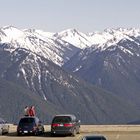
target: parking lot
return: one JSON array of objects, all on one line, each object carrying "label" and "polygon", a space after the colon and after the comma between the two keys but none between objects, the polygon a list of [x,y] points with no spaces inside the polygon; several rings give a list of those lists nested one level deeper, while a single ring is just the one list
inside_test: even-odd
[{"label": "parking lot", "polygon": [[0,136],[0,140],[42,140],[46,139],[51,140],[79,140],[85,135],[104,135],[107,139],[108,140],[140,140],[140,126],[137,125],[137,126],[104,126],[89,125],[81,126],[81,133],[79,134],[75,137],[67,136],[63,136],[51,137],[50,132],[50,126],[45,126],[45,133],[44,135],[36,136],[20,136],[20,137],[16,135],[16,126],[10,125],[10,133],[4,136]]}]

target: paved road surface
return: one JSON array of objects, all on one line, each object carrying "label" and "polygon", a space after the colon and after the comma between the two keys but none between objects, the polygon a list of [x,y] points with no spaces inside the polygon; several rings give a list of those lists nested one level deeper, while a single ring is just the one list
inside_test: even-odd
[{"label": "paved road surface", "polygon": [[79,134],[75,137],[67,136],[51,137],[49,132],[50,128],[49,126],[45,127],[46,132],[45,133],[44,135],[38,136],[16,136],[16,129],[15,125],[14,127],[12,126],[8,135],[4,136],[0,136],[0,140],[46,140],[44,139],[51,140],[79,140],[85,135],[103,135],[108,139],[106,140],[140,140],[140,126],[82,126],[81,130],[81,134]]}]

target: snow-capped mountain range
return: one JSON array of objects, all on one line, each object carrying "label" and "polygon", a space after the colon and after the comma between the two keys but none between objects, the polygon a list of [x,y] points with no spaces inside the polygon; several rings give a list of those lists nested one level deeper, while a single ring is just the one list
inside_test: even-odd
[{"label": "snow-capped mountain range", "polygon": [[[140,42],[140,30],[135,28],[127,29],[122,28],[114,29],[107,29],[102,32],[96,32],[85,34],[75,29],[70,29],[56,33],[45,32],[41,30],[29,29],[20,30],[12,26],[8,26],[0,28],[0,82],[2,86],[0,86],[0,104],[5,110],[5,101],[7,103],[8,109],[13,109],[20,110],[13,120],[17,120],[17,115],[20,115],[20,112],[28,102],[38,105],[38,111],[43,118],[49,118],[57,112],[60,113],[73,113],[80,117],[85,123],[126,123],[130,121],[135,121],[138,117],[140,113],[137,109],[140,105],[139,101],[140,97],[139,93],[140,87]],[[22,106],[17,105],[15,108],[15,100],[22,101]],[[4,114],[10,121],[9,115],[4,112]],[[46,112],[46,105],[49,107]],[[7,102],[7,98],[10,100]]]},{"label": "snow-capped mountain range", "polygon": [[87,34],[80,32],[75,29],[70,29],[57,33],[55,33],[45,32],[41,30],[29,29],[20,30],[12,26],[7,26],[5,27],[0,28],[0,43],[3,43],[10,44],[10,47],[6,49],[10,51],[12,51],[11,52],[18,48],[23,48],[31,51],[50,60],[56,64],[60,66],[64,65],[67,61],[69,61],[71,57],[81,50],[85,49],[86,48],[90,48],[90,51],[95,50],[97,49],[101,51],[106,49],[110,46],[117,43],[118,42],[123,39],[126,39],[133,40],[132,37],[136,37],[140,36],[140,29],[130,28],[132,29],[117,28],[119,29],[107,29],[102,32],[95,32]]},{"label": "snow-capped mountain range", "polygon": [[72,72],[78,76],[91,83],[109,91],[118,96],[125,99],[135,103],[139,108],[140,106],[140,102],[139,104],[140,96],[139,92],[140,88],[140,76],[139,78],[140,72],[140,30],[138,29],[124,29],[118,28],[120,29],[113,29],[109,30],[109,29],[102,33],[102,37],[106,37],[106,42],[91,46],[82,50],[71,58],[71,60],[66,63],[63,67],[69,71]]}]

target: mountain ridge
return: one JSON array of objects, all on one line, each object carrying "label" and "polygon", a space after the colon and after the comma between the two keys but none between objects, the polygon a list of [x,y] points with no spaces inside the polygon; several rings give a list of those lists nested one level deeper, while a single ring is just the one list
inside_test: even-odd
[{"label": "mountain ridge", "polygon": [[[20,113],[21,115],[23,107],[29,104],[28,101],[32,104],[37,105],[37,111],[39,115],[45,122],[49,122],[55,113],[70,113],[74,114],[85,124],[113,124],[122,123],[124,124],[131,121],[138,120],[139,113],[136,106],[115,96],[108,92],[89,84],[82,80],[77,78],[69,73],[64,71],[62,68],[43,57],[37,55],[27,50],[25,50],[20,48],[11,53],[1,49],[0,54],[0,65],[3,65],[5,67],[0,67],[0,74],[2,79],[0,79],[1,83],[5,87],[0,87],[0,91],[1,101],[2,111],[8,106],[7,111],[2,117],[6,118],[10,121],[17,121]],[[12,83],[12,87],[7,83]],[[10,112],[11,108],[9,106],[11,106],[13,111]],[[20,109],[16,112],[17,107]],[[6,103],[8,97],[8,101],[6,105]],[[22,105],[20,103],[22,99]],[[13,115],[13,118],[9,117]],[[3,80],[8,82],[3,82]],[[16,104],[16,107],[13,105]],[[129,110],[127,109],[129,106]]]},{"label": "mountain ridge", "polygon": [[[40,102],[38,107],[45,108],[46,102],[50,103],[48,115],[46,114],[46,110],[39,111],[41,117],[44,119],[45,115],[49,118],[44,120],[48,121],[55,112],[61,113],[73,113],[81,118],[82,122],[88,124],[92,123],[95,124],[112,124],[132,122],[139,119],[139,101],[140,97],[138,92],[139,90],[139,73],[140,40],[139,36],[140,32],[139,29],[108,29],[101,33],[95,33],[87,35],[80,32],[75,29],[70,29],[57,33],[50,33],[39,30],[29,29],[20,30],[15,27],[9,26],[0,28],[0,73],[1,81],[5,80],[4,85],[8,85],[9,82],[14,85],[8,88],[6,95],[3,94],[1,89],[0,95],[4,98],[9,98],[13,100],[12,95],[21,100],[17,93],[11,93],[10,90],[14,92],[17,87],[20,87],[19,91],[31,101],[35,104]],[[30,98],[25,93],[24,88],[29,92]],[[11,119],[5,115],[10,121],[16,120],[18,118]],[[22,105],[22,106],[26,104],[25,100]],[[3,107],[5,103],[1,101]],[[55,110],[51,110],[51,104],[53,109]],[[10,100],[8,104],[10,104]]]},{"label": "mountain ridge", "polygon": [[[45,32],[41,30],[32,29],[28,29],[20,30],[15,27],[11,26],[7,26],[5,27],[1,27],[0,30],[0,42],[3,43],[10,43],[12,47],[11,46],[11,50],[21,47],[31,50],[33,52],[39,53],[46,58],[49,59],[56,64],[60,66],[64,65],[71,57],[79,51],[84,49],[89,48],[97,49],[101,51],[107,49],[108,47],[117,43],[121,40],[124,39],[128,39],[132,40],[131,36],[135,37],[140,36],[140,29],[131,28],[129,29],[125,28],[111,29],[107,29],[102,32],[95,32],[87,34],[80,32],[75,29],[68,29],[61,32],[55,33]],[[69,57],[65,57],[67,53],[70,53]],[[51,49],[54,48],[53,50]]]}]

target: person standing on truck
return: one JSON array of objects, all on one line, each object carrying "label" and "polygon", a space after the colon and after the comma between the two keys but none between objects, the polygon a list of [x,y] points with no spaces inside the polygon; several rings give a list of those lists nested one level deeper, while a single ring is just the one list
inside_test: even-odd
[{"label": "person standing on truck", "polygon": [[24,116],[29,116],[29,107],[27,106],[25,106],[24,111]]},{"label": "person standing on truck", "polygon": [[33,106],[31,106],[29,110],[29,116],[35,116],[35,107]]}]

